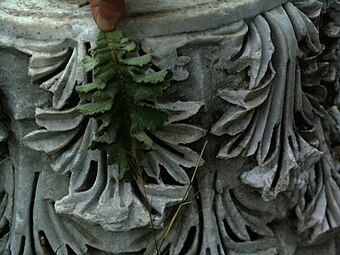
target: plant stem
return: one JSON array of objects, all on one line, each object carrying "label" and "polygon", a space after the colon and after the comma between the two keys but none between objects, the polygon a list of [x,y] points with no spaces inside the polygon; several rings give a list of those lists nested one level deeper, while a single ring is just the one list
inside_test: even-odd
[{"label": "plant stem", "polygon": [[180,204],[171,220],[169,225],[165,233],[161,243],[159,247],[160,250],[162,247],[172,228],[174,223],[178,216],[180,211],[183,206],[188,204],[192,201],[185,201],[190,191],[198,169],[201,161],[203,157],[204,152],[208,143],[208,140],[206,140],[201,151],[200,155],[195,168],[193,175],[191,179],[188,187],[184,195]]}]

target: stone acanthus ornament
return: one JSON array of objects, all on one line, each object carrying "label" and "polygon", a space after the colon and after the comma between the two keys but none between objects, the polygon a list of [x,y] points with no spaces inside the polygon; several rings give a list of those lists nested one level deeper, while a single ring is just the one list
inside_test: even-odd
[{"label": "stone acanthus ornament", "polygon": [[[87,120],[76,110],[80,102],[74,86],[88,83],[91,78],[83,73],[82,60],[88,53],[98,32],[92,19],[87,1],[73,1],[3,0],[0,4],[0,166],[0,254],[24,254],[209,254],[337,254],[340,246],[336,238],[340,224],[340,169],[339,158],[340,134],[340,58],[340,3],[335,0],[258,0],[224,1],[210,0],[184,1],[128,0],[126,17],[118,28],[127,36],[139,43],[143,51],[152,54],[154,67],[171,68],[173,75],[171,85],[158,101],[159,106],[170,112],[169,122],[151,134],[154,149],[145,157],[145,184],[118,180],[116,165],[108,166],[104,154],[89,149],[97,124],[93,119]],[[208,144],[190,192],[186,193],[205,140]],[[164,240],[164,234],[183,198],[186,202]],[[152,207],[151,214],[146,205],[148,200]],[[4,154],[10,158],[2,161]]]}]

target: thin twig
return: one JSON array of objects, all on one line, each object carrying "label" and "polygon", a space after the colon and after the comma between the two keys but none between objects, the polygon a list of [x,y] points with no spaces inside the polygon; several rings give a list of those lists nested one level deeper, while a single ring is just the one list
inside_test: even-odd
[{"label": "thin twig", "polygon": [[0,161],[0,166],[7,161],[10,157],[7,157],[3,159]]},{"label": "thin twig", "polygon": [[204,152],[208,143],[208,140],[206,140],[201,151],[200,155],[195,168],[193,175],[191,179],[188,187],[184,195],[180,204],[171,220],[171,221],[165,233],[161,243],[159,247],[161,250],[161,248],[169,234],[178,215],[182,207],[183,206],[188,204],[192,201],[185,201],[192,187],[193,182],[195,178],[197,171],[200,165],[201,161],[203,157]]},{"label": "thin twig", "polygon": [[[154,230],[154,226],[153,221],[151,210],[152,210],[152,205],[149,201],[147,197],[146,186],[146,184],[142,177],[140,175],[140,177],[142,184],[144,194],[148,208],[147,209],[149,215],[151,227],[153,231]],[[154,240],[157,253],[157,255],[161,254],[160,253],[160,247],[158,247],[158,244],[157,239],[155,235],[153,235]]]}]

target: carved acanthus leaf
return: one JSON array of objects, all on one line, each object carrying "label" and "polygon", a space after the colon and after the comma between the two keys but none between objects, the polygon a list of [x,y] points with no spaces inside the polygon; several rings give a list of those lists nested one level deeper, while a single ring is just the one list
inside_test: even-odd
[{"label": "carved acanthus leaf", "polygon": [[[301,75],[298,60],[301,51],[298,46],[298,41],[304,39],[309,47],[310,51],[318,53],[321,49],[319,41],[314,35],[317,31],[307,17],[289,2],[283,7],[279,7],[260,16],[249,22],[248,36],[244,38],[244,47],[228,61],[220,61],[219,66],[232,73],[247,70],[249,81],[246,87],[236,90],[224,89],[219,91],[219,96],[232,105],[226,111],[226,112],[214,125],[211,130],[213,134],[221,136],[227,133],[230,137],[222,147],[218,155],[221,158],[230,158],[240,156],[255,156],[259,165],[252,170],[242,175],[243,182],[257,188],[262,189],[262,195],[265,200],[273,200],[279,193],[288,189],[291,182],[291,173],[309,171],[308,167],[313,165],[320,159],[321,154],[312,142],[304,137],[303,133],[313,133],[313,108],[307,97],[303,92],[300,80]],[[304,126],[304,130],[300,130],[299,125]],[[296,119],[297,114],[303,118]]]},{"label": "carved acanthus leaf", "polygon": [[[322,110],[322,117],[315,122],[315,128],[318,140],[318,148],[323,152],[323,156],[319,162],[315,165],[307,175],[305,179],[308,184],[301,191],[298,204],[296,208],[296,213],[300,221],[298,227],[301,232],[311,229],[311,232],[308,240],[312,242],[321,238],[329,231],[339,227],[340,223],[339,211],[340,207],[339,201],[340,195],[340,167],[339,162],[335,154],[336,152],[333,146],[339,144],[340,140],[340,125],[339,121],[340,117],[339,109],[335,106],[327,109],[329,103],[339,104],[339,63],[337,59],[339,58],[339,38],[333,39],[334,35],[327,29],[336,26],[337,20],[335,13],[339,13],[340,6],[338,2],[334,1],[328,1],[324,6],[324,10],[328,10],[325,15],[335,18],[331,22],[326,18],[328,25],[324,26],[324,31],[327,37],[321,37],[322,43],[326,45],[326,50],[317,58],[313,58],[308,64],[304,65],[306,70],[303,74],[302,79],[304,82],[306,90],[313,105],[319,106],[319,108],[313,107],[318,112],[320,112],[320,105],[324,105],[327,110]],[[305,12],[309,17],[309,11]],[[320,93],[322,87],[324,93]],[[332,40],[327,39],[331,36]]]},{"label": "carved acanthus leaf", "polygon": [[[148,210],[143,199],[143,188],[137,185],[138,193],[133,184],[120,182],[116,177],[117,166],[108,167],[106,163],[106,157],[98,152],[89,150],[90,145],[94,138],[95,129],[97,125],[94,120],[85,120],[75,107],[68,107],[75,84],[81,82],[86,82],[80,74],[80,57],[84,52],[84,44],[72,49],[67,61],[63,60],[65,69],[42,83],[41,87],[53,92],[54,100],[51,108],[36,108],[36,122],[42,128],[27,135],[24,139],[24,143],[31,148],[48,153],[50,160],[50,165],[53,170],[63,175],[70,174],[69,194],[55,203],[56,211],[60,214],[72,215],[77,218],[81,218],[91,224],[99,224],[105,229],[111,231],[118,231],[147,226],[150,222]],[[169,123],[149,136],[154,140],[153,150],[147,154],[144,162],[146,175],[154,180],[155,184],[146,183],[145,188],[148,199],[152,204],[157,213],[154,217],[154,227],[161,226],[166,208],[181,202],[190,179],[185,169],[194,167],[200,156],[186,145],[201,139],[207,133],[204,129],[182,122],[196,114],[204,102],[179,102],[160,104],[160,106],[170,112]],[[37,66],[33,65],[31,73],[35,75],[35,81],[47,76],[47,72],[35,73]],[[169,185],[169,175],[177,184]],[[65,59],[67,51],[62,51]],[[56,70],[47,70],[52,73]]]}]

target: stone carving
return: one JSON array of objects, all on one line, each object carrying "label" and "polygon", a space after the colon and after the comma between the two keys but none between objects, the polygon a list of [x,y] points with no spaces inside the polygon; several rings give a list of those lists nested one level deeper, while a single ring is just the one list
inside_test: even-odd
[{"label": "stone carving", "polygon": [[[334,152],[340,141],[339,84],[339,68],[340,6],[338,1],[297,0],[293,1],[240,1],[236,4],[229,1],[201,1],[197,6],[190,1],[168,1],[152,6],[151,0],[142,5],[136,1],[128,1],[126,21],[122,23],[121,29],[140,42],[142,50],[153,54],[153,64],[158,68],[170,67],[173,72],[172,84],[157,104],[170,112],[170,119],[162,128],[149,135],[154,140],[154,149],[146,157],[144,183],[135,182],[125,183],[117,179],[117,166],[107,166],[105,154],[87,149],[94,138],[95,121],[84,119],[76,110],[81,103],[73,88],[78,84],[85,84],[92,79],[83,73],[81,62],[93,42],[96,32],[91,22],[86,1],[69,1],[67,7],[77,11],[77,15],[65,9],[60,10],[75,25],[68,27],[61,20],[57,11],[61,5],[57,2],[46,1],[46,14],[56,20],[49,30],[40,34],[29,34],[24,28],[38,32],[37,27],[49,27],[49,23],[43,24],[44,14],[36,23],[29,21],[29,15],[42,15],[36,0],[26,2],[19,17],[11,17],[12,4],[8,1],[1,2],[0,23],[4,25],[0,32],[0,72],[1,108],[9,118],[0,116],[0,157],[3,151],[11,157],[0,166],[0,253],[11,254],[311,254],[336,254],[340,248],[335,239],[340,225],[340,188],[339,163]],[[209,142],[190,193],[186,194],[205,139]],[[182,202],[186,201],[165,240],[164,234],[177,208]],[[175,7],[179,9],[186,7],[188,15],[170,15]],[[159,28],[149,29],[152,19],[159,19]],[[170,21],[183,23],[183,27],[163,25]],[[19,23],[17,30],[10,26],[16,19]],[[61,27],[59,33],[53,34],[56,24]],[[164,7],[164,16],[156,14]],[[213,21],[205,23],[209,16]],[[147,203],[152,205],[151,214]],[[13,1],[20,5],[23,1]]]}]

